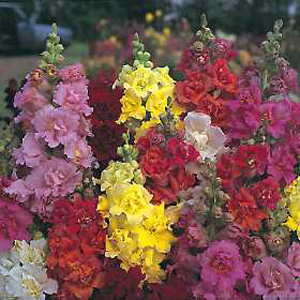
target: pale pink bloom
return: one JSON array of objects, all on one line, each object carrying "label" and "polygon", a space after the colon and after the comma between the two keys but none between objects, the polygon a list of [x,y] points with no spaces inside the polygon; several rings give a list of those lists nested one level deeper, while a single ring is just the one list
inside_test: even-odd
[{"label": "pale pink bloom", "polygon": [[87,86],[84,82],[78,81],[80,82],[75,82],[67,83],[61,82],[57,87],[56,92],[54,96],[54,102],[63,107],[67,107],[76,112],[83,114],[87,116],[91,114],[93,110],[87,103],[88,97],[88,91]]},{"label": "pale pink bloom", "polygon": [[219,127],[213,126],[211,124],[211,117],[203,113],[195,112],[189,112],[184,120],[185,128],[185,139],[195,147],[199,152],[203,160],[207,158],[211,159],[215,159],[216,156],[224,151],[224,144],[226,139],[225,135]]},{"label": "pale pink bloom", "polygon": [[300,244],[295,242],[291,245],[291,246],[288,251],[287,262],[288,266],[291,268],[293,276],[300,276]]},{"label": "pale pink bloom", "polygon": [[93,160],[91,147],[88,145],[85,138],[81,138],[83,139],[74,140],[69,142],[65,147],[64,152],[74,163],[82,166],[86,168],[90,167]]},{"label": "pale pink bloom", "polygon": [[33,190],[37,198],[45,198],[50,196],[55,197],[62,196],[66,196],[74,191],[76,187],[80,182],[82,178],[82,174],[73,163],[67,162],[66,160],[53,157],[52,159],[45,162],[41,164],[32,170],[31,174],[27,176],[26,180],[26,184]]},{"label": "pale pink bloom", "polygon": [[87,80],[84,72],[83,65],[79,63],[77,63],[59,70],[58,72],[58,76],[64,81],[82,81],[84,84],[88,84],[88,80]]},{"label": "pale pink bloom", "polygon": [[45,107],[37,113],[35,117],[32,122],[37,133],[36,136],[39,137],[44,138],[45,140],[51,148],[56,147],[61,143],[61,144],[65,145],[71,141],[77,139],[77,132],[79,124],[79,115],[66,108],[61,107],[57,108],[54,108],[50,105]]},{"label": "pale pink bloom", "polygon": [[[29,85],[30,84],[26,84],[21,91],[17,92],[14,99],[14,106],[22,110],[23,112],[23,116],[21,120],[25,119],[29,120],[34,117],[35,112],[36,112],[43,107],[48,104],[49,104],[49,99],[42,93],[40,93],[38,89]],[[20,121],[20,117],[16,119],[18,120],[16,121]]]},{"label": "pale pink bloom", "polygon": [[24,164],[28,166],[29,167],[34,167],[40,164],[45,158],[42,146],[41,145],[37,140],[32,132],[28,132],[23,139],[22,146],[19,148],[14,150],[13,155],[15,159],[17,164],[24,165]]}]

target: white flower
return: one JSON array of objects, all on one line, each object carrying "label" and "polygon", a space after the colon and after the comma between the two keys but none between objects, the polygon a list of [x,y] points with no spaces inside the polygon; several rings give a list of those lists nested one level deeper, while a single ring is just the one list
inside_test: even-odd
[{"label": "white flower", "polygon": [[223,132],[219,127],[211,126],[211,117],[203,113],[195,112],[189,112],[184,120],[185,128],[185,138],[189,143],[193,144],[195,148],[199,151],[201,157],[204,161],[207,158],[214,160],[216,156],[224,151],[224,145],[226,138],[225,134]]},{"label": "white flower", "polygon": [[58,289],[58,285],[56,281],[47,277],[45,262],[46,239],[41,239],[39,240],[35,240],[28,243],[25,241],[16,241],[13,249],[9,252],[0,255],[0,299],[38,300],[45,300],[45,293],[50,295],[56,293]]},{"label": "white flower", "polygon": [[29,245],[26,241],[15,241],[15,249],[17,252],[19,259],[22,264],[31,264],[35,266],[43,266],[45,262],[45,251],[47,247],[47,241],[44,239],[40,239],[38,240],[32,240]]},{"label": "white flower", "polygon": [[56,281],[47,277],[46,270],[45,268],[26,265],[21,266],[16,265],[10,272],[7,281],[6,289],[7,293],[21,300],[33,300],[31,299],[40,300],[45,300],[45,293],[49,294],[53,294],[57,292],[58,286]]}]

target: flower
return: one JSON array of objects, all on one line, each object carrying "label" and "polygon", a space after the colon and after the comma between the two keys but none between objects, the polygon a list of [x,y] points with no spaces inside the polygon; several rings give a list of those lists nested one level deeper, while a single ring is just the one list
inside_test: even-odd
[{"label": "flower", "polygon": [[250,257],[256,260],[262,259],[263,258],[267,256],[267,252],[266,247],[263,241],[260,237],[256,236],[251,236],[253,237],[248,237],[242,240],[242,248],[245,254]]},{"label": "flower", "polygon": [[234,287],[237,281],[245,278],[245,272],[243,263],[241,257],[239,253],[239,248],[233,243],[229,241],[224,240],[222,241],[218,241],[212,242],[206,251],[198,256],[198,260],[202,268],[201,273],[201,277],[203,282],[208,286],[215,286],[217,289],[222,290],[231,291]]},{"label": "flower", "polygon": [[87,82],[83,68],[83,67],[80,63],[76,63],[76,64],[65,67],[59,70],[58,73],[59,78],[60,78],[64,81],[68,81],[72,82],[81,81],[85,83],[87,83]]},{"label": "flower", "polygon": [[202,159],[204,160],[207,158],[214,159],[217,154],[221,153],[224,149],[224,144],[226,139],[225,135],[219,127],[211,126],[211,119],[208,115],[201,113],[193,112],[189,112],[184,120],[185,128],[185,137],[186,141],[192,144],[199,152]]},{"label": "flower", "polygon": [[294,165],[296,164],[296,160],[294,156],[290,153],[289,148],[283,145],[278,145],[273,149],[271,154],[270,163],[268,166],[268,173],[272,175],[277,182],[281,183],[282,181],[286,183],[287,184],[291,183],[294,178],[295,178],[294,169]]},{"label": "flower", "polygon": [[286,226],[292,231],[296,231],[299,239],[300,239],[300,202],[298,201],[295,201],[291,202],[288,208],[289,214],[290,215],[287,219],[285,223],[282,224]]},{"label": "flower", "polygon": [[244,229],[249,230],[258,230],[261,226],[261,221],[267,217],[267,213],[263,210],[259,209],[255,198],[251,191],[245,188],[241,188],[239,193],[236,194],[227,204],[228,211],[232,214],[234,218],[234,222],[240,224]]},{"label": "flower", "polygon": [[152,195],[141,185],[133,183],[135,184],[126,184],[117,186],[113,189],[107,191],[107,195],[110,203],[109,213],[113,215],[120,215],[123,213],[125,214],[130,224],[137,224],[146,216],[150,214],[153,208],[149,205],[152,198]]},{"label": "flower", "polygon": [[287,299],[290,289],[292,285],[292,278],[291,270],[285,265],[274,257],[267,257],[263,258],[261,262],[255,262],[253,269],[253,277],[250,282],[250,287],[254,290],[255,294],[263,296],[263,299]]},{"label": "flower", "polygon": [[298,277],[300,276],[300,244],[295,242],[291,245],[291,246],[288,251],[288,255],[286,260],[287,264],[291,269],[293,276]]},{"label": "flower", "polygon": [[118,121],[116,122],[119,124],[123,123],[129,119],[130,118],[134,118],[138,120],[142,120],[144,119],[146,114],[146,110],[144,106],[142,106],[142,102],[140,98],[136,96],[133,90],[128,90],[124,93],[126,94],[121,98],[120,102],[122,103],[122,112]]},{"label": "flower", "polygon": [[45,139],[45,140],[51,148],[59,146],[60,143],[66,145],[73,140],[77,138],[77,134],[76,132],[79,126],[79,115],[75,114],[67,108],[58,108],[54,109],[50,104],[36,113],[35,118],[31,121],[37,133],[36,136],[40,137]]},{"label": "flower", "polygon": [[61,106],[69,109],[77,113],[80,113],[88,116],[92,113],[93,109],[87,105],[88,93],[87,86],[85,81],[77,81],[75,82],[62,82],[57,85],[56,90],[53,101],[57,104]]},{"label": "flower", "polygon": [[33,217],[30,213],[20,206],[14,201],[10,199],[6,199],[2,198],[4,199],[0,199],[0,222],[1,226],[0,235],[0,251],[6,251],[11,249],[15,240],[29,240],[30,236],[28,230],[29,225],[33,222]]},{"label": "flower", "polygon": [[73,192],[81,180],[81,172],[77,170],[75,165],[62,159],[57,158],[53,157],[53,158],[36,167],[32,172],[26,179],[26,184],[29,188],[33,190],[36,197],[39,198],[47,197],[51,196],[56,197],[61,196],[65,196]]}]

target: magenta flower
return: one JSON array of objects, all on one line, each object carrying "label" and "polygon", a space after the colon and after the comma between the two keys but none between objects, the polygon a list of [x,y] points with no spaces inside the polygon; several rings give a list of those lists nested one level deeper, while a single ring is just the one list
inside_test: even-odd
[{"label": "magenta flower", "polygon": [[268,167],[268,173],[272,175],[277,182],[284,180],[286,184],[289,184],[295,177],[294,170],[294,166],[296,163],[295,157],[290,153],[289,147],[279,146],[277,146],[272,152],[269,166]]},{"label": "magenta flower", "polygon": [[267,102],[261,106],[261,112],[262,118],[267,124],[267,133],[268,133],[273,136],[273,137],[278,138],[285,135],[285,128],[287,124],[291,119],[291,105],[289,100],[283,100],[279,102],[275,102],[271,101]]},{"label": "magenta flower", "polygon": [[36,136],[39,137],[44,138],[45,140],[51,148],[56,147],[61,143],[61,144],[65,145],[72,140],[77,139],[77,135],[76,131],[79,125],[79,115],[66,108],[61,107],[59,108],[53,108],[50,104],[41,110],[37,112],[35,118],[31,121],[37,133]]},{"label": "magenta flower", "polygon": [[44,160],[45,160],[45,156],[41,145],[36,139],[34,134],[30,132],[28,132],[23,139],[22,146],[19,148],[14,150],[13,155],[15,159],[17,164],[24,165],[24,164],[29,167],[34,167],[38,165]]},{"label": "magenta flower", "polygon": [[66,196],[74,191],[76,187],[80,182],[82,178],[81,172],[77,170],[76,166],[72,163],[65,161],[67,160],[59,159],[54,157],[50,160],[49,160],[33,169],[30,175],[27,176],[26,180],[26,184],[29,188],[33,190],[37,198],[45,198],[50,196],[55,197],[62,196]]},{"label": "magenta flower", "polygon": [[12,201],[8,199],[0,199],[0,251],[7,251],[11,249],[13,245],[14,240],[29,240],[30,236],[28,232],[28,228],[29,224],[33,222],[33,216],[28,212],[17,204]]},{"label": "magenta flower", "polygon": [[300,281],[296,281],[296,279],[293,283],[291,288],[288,294],[287,299],[290,300],[299,300],[300,298]]},{"label": "magenta flower", "polygon": [[216,241],[210,244],[209,248],[203,253],[198,256],[198,260],[202,268],[201,273],[201,277],[203,282],[208,286],[216,286],[221,290],[232,291],[237,281],[245,278],[244,262],[243,264],[240,254],[238,246],[230,241],[224,240],[220,241]]},{"label": "magenta flower", "polygon": [[64,152],[74,163],[82,166],[86,168],[90,167],[93,160],[91,147],[88,145],[85,138],[81,138],[83,139],[74,140],[70,141],[65,147]]},{"label": "magenta flower", "polygon": [[300,276],[300,244],[295,242],[291,245],[291,246],[288,251],[287,261],[286,261],[288,266],[290,267],[294,276]]},{"label": "magenta flower", "polygon": [[290,268],[275,258],[273,257],[267,257],[263,258],[261,262],[255,262],[253,269],[253,273],[254,277],[251,279],[250,284],[256,295],[262,295],[264,300],[288,299],[288,294],[292,285],[293,281],[293,277]]},{"label": "magenta flower", "polygon": [[61,82],[57,87],[56,92],[54,96],[54,102],[61,106],[66,107],[78,113],[81,113],[87,116],[91,114],[93,110],[87,103],[88,97],[88,92],[86,84],[82,80],[77,82],[67,83]]}]

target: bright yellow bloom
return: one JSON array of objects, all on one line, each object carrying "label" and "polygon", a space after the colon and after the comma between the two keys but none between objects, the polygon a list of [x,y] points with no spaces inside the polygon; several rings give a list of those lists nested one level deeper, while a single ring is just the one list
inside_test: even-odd
[{"label": "bright yellow bloom", "polygon": [[158,79],[154,71],[149,68],[147,68],[141,65],[139,65],[136,70],[129,74],[124,81],[122,81],[124,89],[127,90],[132,90],[132,91],[136,96],[140,98],[144,98],[148,96],[149,94],[150,93],[156,91],[158,88]]},{"label": "bright yellow bloom", "polygon": [[123,213],[125,214],[130,224],[136,224],[142,221],[144,216],[148,216],[153,208],[150,203],[152,196],[142,185],[136,184],[125,184],[123,185],[119,185],[112,189],[107,191],[107,194],[110,206],[109,210],[110,214],[115,215],[120,215]]},{"label": "bright yellow bloom", "polygon": [[122,112],[117,122],[118,124],[126,122],[129,118],[132,118],[140,120],[144,119],[146,114],[146,111],[144,106],[142,106],[142,102],[140,98],[135,94],[133,90],[128,90],[124,93],[126,94],[121,98],[120,102],[122,103]]},{"label": "bright yellow bloom", "polygon": [[285,190],[285,193],[288,198],[290,202],[296,201],[300,201],[300,177],[299,177],[293,181]]},{"label": "bright yellow bloom", "polygon": [[175,81],[174,80],[169,74],[169,68],[167,67],[158,67],[153,70],[158,78],[158,82],[163,86],[170,86],[174,85]]},{"label": "bright yellow bloom", "polygon": [[146,13],[145,17],[145,21],[148,23],[150,23],[154,21],[154,17],[155,18],[153,13],[149,12],[147,13]]},{"label": "bright yellow bloom", "polygon": [[171,32],[170,28],[168,27],[164,27],[163,30],[163,34],[168,37],[170,36]]},{"label": "bright yellow bloom", "polygon": [[174,89],[174,86],[171,86],[167,87],[163,87],[154,93],[152,93],[150,97],[148,99],[146,105],[146,110],[151,113],[151,117],[154,118],[159,119],[160,115],[164,115],[165,113],[168,102],[168,98],[172,98]]}]

